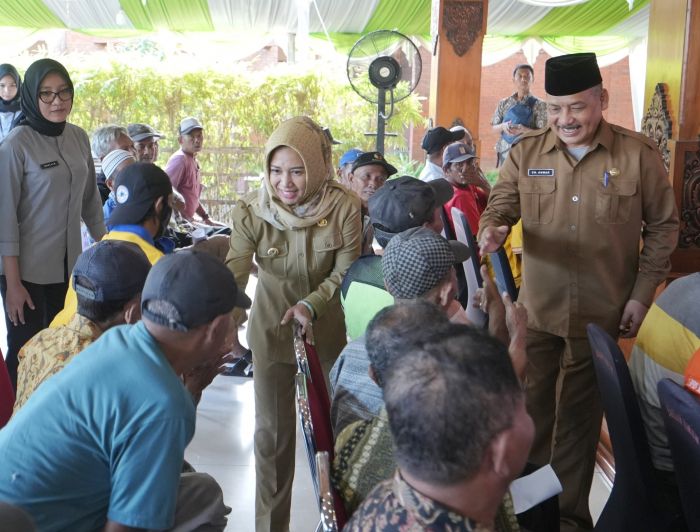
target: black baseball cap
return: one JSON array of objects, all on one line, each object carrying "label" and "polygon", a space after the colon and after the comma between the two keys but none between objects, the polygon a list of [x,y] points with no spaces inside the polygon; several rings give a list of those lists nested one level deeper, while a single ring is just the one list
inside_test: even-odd
[{"label": "black baseball cap", "polygon": [[110,217],[109,222],[112,226],[122,224],[135,224],[141,222],[151,206],[158,198],[172,193],[172,186],[168,175],[159,167],[151,163],[138,162],[128,166],[118,173],[114,186],[116,205]]},{"label": "black baseball cap", "polygon": [[[77,295],[83,298],[99,302],[121,301],[130,300],[142,291],[147,276],[151,268],[151,264],[142,250],[133,243],[115,240],[102,240],[85,250],[78,258],[74,267],[72,275],[73,286]],[[89,282],[91,286],[86,286],[85,279]]]},{"label": "black baseball cap", "polygon": [[379,152],[365,152],[358,155],[352,166],[352,173],[358,168],[369,165],[378,165],[383,167],[386,171],[388,177],[398,172],[397,169],[386,161],[383,155]]},{"label": "black baseball cap", "polygon": [[251,307],[251,301],[246,294],[238,289],[233,274],[220,260],[205,251],[187,250],[164,256],[151,269],[142,292],[142,301],[141,308],[142,316],[153,322],[171,329],[184,332],[210,322],[219,316],[230,312],[235,307],[247,309]]},{"label": "black baseball cap", "polygon": [[440,178],[427,182],[405,175],[388,181],[369,198],[368,207],[371,222],[374,229],[375,236],[380,244],[385,243],[397,234],[411,228],[420,226],[432,219],[436,208],[444,204],[451,199],[454,193],[453,188],[447,180]]},{"label": "black baseball cap", "polygon": [[422,140],[422,148],[429,154],[430,154],[440,151],[444,146],[461,139],[466,135],[464,130],[451,131],[441,126],[437,126],[427,131]]}]

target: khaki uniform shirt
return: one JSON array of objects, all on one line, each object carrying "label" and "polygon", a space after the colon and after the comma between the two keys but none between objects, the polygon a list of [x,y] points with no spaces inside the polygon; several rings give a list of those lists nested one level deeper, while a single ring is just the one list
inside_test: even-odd
[{"label": "khaki uniform shirt", "polygon": [[[273,361],[295,363],[292,341],[293,331],[292,324],[280,325],[281,318],[288,309],[302,299],[311,304],[316,314],[313,329],[317,352],[322,360],[336,359],[346,342],[344,319],[339,300],[339,287],[345,272],[360,253],[362,234],[359,204],[348,196],[338,203],[329,217],[308,228],[280,230],[256,215],[247,203],[257,198],[257,191],[237,203],[233,213],[233,220],[227,264],[235,276],[237,285],[243,289],[247,284],[253,256],[258,264],[258,283],[248,325],[248,342],[256,357],[261,356]],[[237,317],[238,324],[242,321],[240,313]]]},{"label": "khaki uniform shirt", "polygon": [[[480,221],[480,233],[486,226],[513,225],[521,216],[523,223],[523,274],[519,298],[529,311],[529,328],[565,337],[584,337],[586,323],[595,322],[616,336],[623,307],[630,298],[650,306],[657,286],[664,280],[670,269],[669,255],[676,248],[679,224],[673,192],[656,146],[645,137],[602,120],[588,153],[579,161],[572,157],[552,129],[528,133],[514,145],[489,198],[489,203]],[[640,235],[643,243],[640,251]]]},{"label": "khaki uniform shirt", "polygon": [[15,413],[20,409],[39,386],[47,379],[61,370],[79,353],[98,338],[102,332],[93,322],[76,313],[66,325],[54,329],[48,328],[41,331],[26,343],[18,355],[19,362],[16,401],[14,407]]}]

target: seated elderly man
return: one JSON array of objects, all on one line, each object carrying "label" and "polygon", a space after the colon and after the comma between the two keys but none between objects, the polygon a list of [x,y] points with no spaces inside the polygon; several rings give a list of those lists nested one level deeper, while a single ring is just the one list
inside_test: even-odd
[{"label": "seated elderly man", "polygon": [[151,265],[144,253],[135,245],[125,242],[104,240],[89,248],[79,256],[72,274],[72,283],[77,293],[77,312],[67,325],[44,329],[25,344],[18,354],[19,363],[16,401],[14,407],[15,413],[22,407],[33,393],[46,379],[62,370],[76,355],[100,337],[102,333],[115,326],[126,323],[136,323],[140,318],[140,295]]},{"label": "seated elderly man", "polygon": [[425,165],[419,177],[422,181],[428,181],[445,177],[442,169],[444,149],[450,144],[464,138],[466,134],[466,129],[448,130],[441,126],[437,126],[427,131],[424,136],[422,142],[422,147],[426,153],[426,160]]},{"label": "seated elderly man", "polygon": [[[391,477],[395,469],[395,461],[393,455],[393,442],[389,431],[382,393],[386,369],[394,360],[401,357],[403,344],[419,341],[424,337],[426,329],[436,334],[450,323],[444,312],[433,304],[425,300],[418,299],[399,303],[382,309],[369,324],[366,337],[366,354],[370,362],[366,372],[376,386],[378,410],[376,416],[350,423],[338,433],[335,442],[335,457],[333,467],[333,481],[349,515],[353,513],[366,496],[378,483]],[[353,397],[349,395],[342,398],[346,401],[353,401]]]},{"label": "seated elderly man", "polygon": [[[110,217],[111,230],[102,240],[114,240],[130,242],[138,246],[147,256],[151,264],[155,264],[169,249],[157,247],[168,240],[160,240],[168,224],[171,214],[172,188],[169,178],[161,168],[149,163],[132,163],[117,175],[115,182],[115,191],[116,205]],[[76,312],[77,301],[74,289],[69,285],[63,309],[53,320],[49,327],[56,327],[67,324]]]},{"label": "seated elderly man", "polygon": [[139,123],[130,123],[127,127],[128,134],[133,141],[137,162],[156,163],[159,153],[159,147],[158,143],[161,138],[164,138],[163,135],[147,124]]},{"label": "seated elderly man", "polygon": [[[410,228],[424,226],[440,234],[443,228],[440,209],[452,196],[452,188],[446,180],[439,179],[426,183],[410,176],[401,176],[388,182],[373,195],[368,201],[369,214],[375,238],[381,247],[385,248],[391,238],[397,234]],[[381,258],[379,254],[361,256],[351,265],[343,279],[340,297],[345,317],[346,331],[349,339],[353,341],[364,335],[368,323],[379,310],[394,303],[393,298],[385,289],[381,268]]]},{"label": "seated elderly man", "polygon": [[108,153],[102,160],[102,169],[105,179],[105,184],[110,190],[109,196],[103,205],[103,212],[105,220],[105,224],[109,231],[110,227],[109,221],[112,212],[115,208],[117,204],[114,192],[114,181],[117,174],[127,166],[136,162],[134,155],[130,152],[121,149],[117,149]]},{"label": "seated elderly man", "polygon": [[388,177],[396,173],[397,169],[386,161],[383,155],[379,152],[366,152],[358,155],[351,167],[352,171],[348,176],[349,188],[359,196],[361,200],[363,219],[363,232],[362,255],[373,254],[372,244],[374,237],[368,211],[368,201],[375,193],[383,187]]},{"label": "seated elderly man", "polygon": [[150,271],[142,292],[141,323],[110,328],[61,371],[43,384],[0,433],[0,498],[27,511],[41,530],[126,530],[135,529],[224,530],[230,509],[223,504],[221,490],[212,478],[203,473],[181,473],[185,448],[193,437],[195,426],[195,402],[179,377],[187,378],[196,367],[216,364],[225,348],[231,324],[230,313],[234,307],[249,308],[250,300],[237,288],[233,275],[220,261],[206,253],[188,251],[162,258]]},{"label": "seated elderly man", "polygon": [[[128,133],[127,129],[122,126],[112,124],[108,124],[97,129],[93,132],[91,140],[91,147],[93,156],[102,162],[105,156],[113,150],[120,149],[127,151],[135,155],[134,144]],[[102,169],[97,175],[97,181],[103,204],[109,195],[110,190],[105,182],[105,175]]]},{"label": "seated elderly man", "polygon": [[341,155],[336,171],[337,181],[349,189],[351,186],[349,182],[349,176],[352,171],[352,166],[358,156],[364,152],[357,148],[352,148]]},{"label": "seated elderly man", "polygon": [[[373,489],[351,518],[344,531],[382,530],[389,522],[392,530],[413,531],[464,531],[518,529],[511,510],[499,512],[510,484],[523,471],[534,435],[534,425],[526,410],[523,392],[505,347],[485,333],[460,324],[452,324],[436,332],[426,329],[423,339],[403,343],[400,360],[395,359],[384,372],[384,392],[388,422],[394,445],[394,455],[398,468],[393,478],[383,481]],[[510,516],[510,526],[497,523],[498,514]]]},{"label": "seated elderly man", "polygon": [[[459,305],[460,313],[450,314],[457,290],[454,266],[465,260],[469,252],[466,246],[456,241],[448,241],[429,229],[420,227],[410,229],[396,236],[388,243],[381,261],[384,283],[395,301],[424,300],[434,304],[453,321],[467,324],[466,316]],[[359,419],[370,419],[377,416],[383,404],[381,391],[368,375],[369,361],[365,344],[359,340],[346,346],[330,372],[330,380],[332,391],[331,420],[336,436],[348,424]],[[513,360],[519,374],[524,371],[526,357],[524,349],[526,317],[524,307],[507,299],[501,301],[494,286],[486,274],[486,287],[490,290],[484,294],[486,309],[490,314],[489,331],[507,345],[510,341]],[[506,310],[511,324],[511,332],[506,327]]]}]

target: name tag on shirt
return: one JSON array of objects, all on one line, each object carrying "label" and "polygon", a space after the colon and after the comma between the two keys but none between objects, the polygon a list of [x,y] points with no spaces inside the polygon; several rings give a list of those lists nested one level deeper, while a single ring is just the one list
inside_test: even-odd
[{"label": "name tag on shirt", "polygon": [[552,176],[556,175],[554,173],[554,169],[528,169],[528,171],[527,175],[530,177]]},{"label": "name tag on shirt", "polygon": [[59,163],[58,161],[53,161],[45,163],[44,163],[39,166],[43,169],[46,169],[54,167],[56,167],[60,164]]}]

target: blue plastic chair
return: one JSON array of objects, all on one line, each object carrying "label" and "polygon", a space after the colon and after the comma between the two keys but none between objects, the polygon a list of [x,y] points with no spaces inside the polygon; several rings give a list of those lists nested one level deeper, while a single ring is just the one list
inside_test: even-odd
[{"label": "blue plastic chair", "polygon": [[611,493],[595,527],[595,531],[614,532],[666,531],[670,519],[662,514],[656,503],[656,483],[644,426],[626,360],[616,342],[600,327],[594,324],[588,324],[587,329],[598,386],[611,440],[615,462],[615,477]]},{"label": "blue plastic chair", "polygon": [[495,275],[495,282],[500,293],[507,292],[509,295],[512,301],[516,301],[518,296],[518,289],[516,285],[506,251],[502,248],[495,252],[489,254]]},{"label": "blue plastic chair", "polygon": [[675,471],[683,512],[688,530],[700,530],[700,485],[698,481],[700,477],[700,399],[670,379],[662,379],[657,386],[662,414],[673,459]]}]

